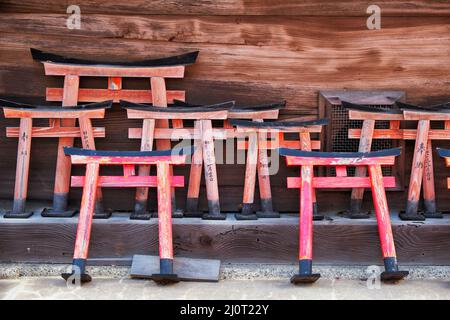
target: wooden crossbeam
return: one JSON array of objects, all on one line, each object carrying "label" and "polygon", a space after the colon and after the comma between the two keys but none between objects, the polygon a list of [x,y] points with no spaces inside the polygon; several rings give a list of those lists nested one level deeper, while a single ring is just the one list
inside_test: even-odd
[{"label": "wooden crossbeam", "polygon": [[[126,100],[138,103],[153,103],[153,95],[152,90],[131,90],[123,89],[119,90],[101,89],[79,88],[78,102],[99,102],[107,100],[113,100],[113,102],[117,103],[121,100]],[[46,88],[46,97],[47,101],[62,101],[63,97],[63,88]],[[168,103],[172,103],[176,100],[185,100],[185,91],[167,90],[167,99]]]},{"label": "wooden crossbeam", "polygon": [[[143,187],[157,187],[157,176],[138,176],[132,175],[130,176],[99,176],[98,186],[103,187]],[[71,176],[71,187],[83,187],[86,178],[83,176]],[[173,187],[184,187],[184,176],[172,176],[170,179],[170,185]]]},{"label": "wooden crossbeam", "polygon": [[[64,137],[77,138],[81,137],[80,128],[78,127],[33,127],[31,131],[31,138],[55,138]],[[6,137],[19,137],[19,133],[20,129],[19,127],[6,127]],[[93,127],[93,134],[94,138],[105,138],[105,128],[101,127]]]},{"label": "wooden crossbeam", "polygon": [[[417,137],[417,129],[373,129],[373,139],[390,139],[411,140],[415,140]],[[428,134],[428,138],[432,140],[450,140],[450,129],[444,129],[440,130],[438,129],[431,129]],[[348,129],[348,137],[352,139],[359,139],[361,136],[361,129]]]},{"label": "wooden crossbeam", "polygon": [[46,118],[53,119],[51,118],[68,119],[75,119],[83,117],[94,119],[99,119],[104,118],[105,112],[105,108],[93,109],[74,109],[72,110],[68,108],[66,109],[58,109],[54,108],[30,110],[31,109],[26,109],[8,108],[3,108],[5,118]]},{"label": "wooden crossbeam", "polygon": [[[370,188],[371,186],[370,177],[313,177],[312,182],[315,189],[353,188]],[[287,177],[287,188],[301,188],[302,179],[298,177]],[[394,177],[383,177],[383,184],[385,188],[390,188],[395,187],[396,182]]]},{"label": "wooden crossbeam", "polygon": [[386,156],[370,158],[360,157],[346,158],[338,157],[314,158],[310,157],[292,156],[286,156],[286,161],[288,166],[300,166],[304,165],[327,166],[366,166],[371,164],[386,165],[393,165],[395,162],[395,156]]},{"label": "wooden crossbeam", "polygon": [[81,65],[59,64],[48,62],[44,62],[45,74],[53,76],[63,76],[67,75],[101,77],[136,77],[143,78],[141,77],[149,78],[153,77],[170,78],[184,78],[185,66],[152,67],[132,67],[126,68],[122,67],[102,66],[85,66]]}]

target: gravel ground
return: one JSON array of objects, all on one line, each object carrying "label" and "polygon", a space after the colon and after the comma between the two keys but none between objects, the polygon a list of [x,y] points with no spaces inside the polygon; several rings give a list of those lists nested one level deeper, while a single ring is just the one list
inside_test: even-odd
[{"label": "gravel ground", "polygon": [[[278,280],[287,279],[298,270],[298,266],[294,264],[222,264],[221,269],[220,280]],[[63,272],[70,270],[70,266],[62,264],[0,264],[0,279],[17,279],[23,277],[51,277],[58,276]],[[353,280],[366,279],[372,269],[376,272],[383,272],[383,266],[330,266],[316,265],[313,271],[322,274],[322,279],[344,279]],[[401,266],[401,270],[408,270],[410,274],[407,279],[414,280],[418,279],[441,280],[450,280],[450,266]],[[94,277],[101,277],[115,279],[127,277],[130,269],[128,266],[89,266],[86,271]]]}]

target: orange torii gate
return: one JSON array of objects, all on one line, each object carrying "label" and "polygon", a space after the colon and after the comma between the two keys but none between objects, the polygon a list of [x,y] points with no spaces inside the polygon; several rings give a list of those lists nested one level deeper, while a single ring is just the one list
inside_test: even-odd
[{"label": "orange torii gate", "polygon": [[[400,152],[400,148],[366,153],[349,153],[339,152],[335,153],[325,152],[312,152],[281,148],[279,154],[286,157],[287,165],[292,166],[301,166],[301,172],[300,177],[289,177],[287,181],[288,188],[300,188],[299,253],[299,273],[290,278],[292,283],[311,283],[316,281],[320,278],[320,274],[312,274],[312,265],[313,225],[313,195],[315,189],[324,188],[347,188],[352,187],[371,188],[377,221],[382,252],[384,260],[385,270],[381,275],[381,279],[385,281],[393,281],[402,279],[407,275],[408,271],[399,271],[397,261],[388,206],[384,187],[392,187],[395,183],[394,177],[382,177],[381,165],[392,165]],[[314,166],[335,166],[337,177],[314,177]],[[364,166],[368,168],[369,177],[347,177],[347,166]]]},{"label": "orange torii gate", "polygon": [[[68,139],[81,138],[82,144],[84,148],[91,149],[95,149],[94,138],[105,137],[105,129],[101,127],[92,128],[91,119],[95,119],[104,118],[105,110],[111,107],[112,101],[108,101],[84,105],[60,107],[56,106],[39,106],[26,104],[3,100],[0,100],[0,105],[3,109],[5,118],[20,118],[20,127],[7,127],[5,136],[18,138],[19,142],[18,149],[13,208],[11,212],[6,212],[4,218],[29,218],[34,212],[26,212],[26,202],[28,187],[28,180],[30,159],[31,143],[33,138],[51,138]],[[49,119],[50,125],[47,127],[33,127],[33,119]],[[60,125],[64,120],[69,120],[74,124],[70,126],[62,126]],[[73,216],[73,211],[66,214],[61,214],[65,216]],[[78,118],[79,127],[75,126],[75,122]]]},{"label": "orange torii gate", "polygon": [[[224,135],[216,135],[215,139],[221,139],[222,136],[226,139],[234,139],[243,138],[242,133],[237,131],[229,122],[238,119],[244,119],[259,122],[278,119],[279,111],[285,107],[286,101],[262,104],[259,105],[235,106],[229,110],[227,118],[223,122],[224,131],[217,129],[213,129],[219,132],[224,132]],[[261,210],[256,214],[261,217],[279,217],[279,213],[273,211],[273,205],[268,164],[267,150],[259,148],[257,158],[257,171],[260,194],[260,200]],[[199,216],[198,212],[198,196],[199,198],[198,188],[189,188],[186,206],[186,216],[190,216],[195,217]],[[245,190],[254,188],[256,181],[256,174],[244,180],[244,188]],[[191,178],[201,167],[202,163],[193,163],[191,170]],[[175,105],[188,107],[192,107],[197,105],[190,104],[176,100]]]},{"label": "orange torii gate", "polygon": [[[202,168],[204,163],[204,173],[208,203],[209,213],[201,215],[203,219],[212,220],[223,220],[227,216],[221,213],[220,205],[215,153],[214,139],[227,139],[227,130],[222,128],[212,128],[212,120],[226,120],[229,111],[234,105],[234,101],[205,106],[174,107],[160,108],[121,100],[121,106],[126,109],[128,118],[133,119],[143,119],[143,128],[129,128],[129,139],[141,139],[141,150],[152,150],[153,140],[164,139],[171,139],[175,140],[184,139],[193,140],[195,149],[192,159],[188,191],[188,200],[194,193],[198,198]],[[155,122],[162,119],[182,121],[187,120],[194,120],[194,128],[155,128]],[[136,207],[142,211],[134,213],[142,216],[147,214],[141,209],[147,207],[148,189],[139,188],[136,195]],[[147,175],[150,169],[149,167],[140,167],[140,174]]]},{"label": "orange torii gate", "polygon": [[[173,271],[173,248],[172,225],[171,192],[172,187],[184,187],[184,177],[171,175],[169,165],[185,165],[187,153],[182,149],[178,150],[152,151],[99,151],[65,147],[64,151],[70,158],[72,163],[78,165],[86,165],[86,176],[72,176],[72,187],[83,187],[83,192],[79,217],[71,272],[61,274],[67,282],[74,282],[78,280],[82,283],[91,281],[91,277],[86,272],[86,266],[96,197],[100,187],[157,187],[158,195],[158,210],[160,273],[152,276],[153,280],[161,283],[178,282],[179,278]],[[99,170],[102,165],[110,165],[123,166],[124,172],[123,176],[99,176]],[[143,175],[136,176],[135,171],[135,165],[157,165],[157,176]]]},{"label": "orange torii gate", "polygon": [[[73,58],[46,52],[31,48],[31,53],[34,59],[43,63],[46,75],[64,77],[64,88],[47,88],[46,95],[48,101],[62,101],[63,106],[75,105],[79,102],[96,102],[112,99],[114,103],[122,99],[142,103],[152,103],[160,107],[165,107],[175,99],[185,100],[185,91],[166,90],[165,78],[184,78],[185,66],[195,63],[199,52],[197,51],[175,56],[137,61],[104,61]],[[71,167],[70,159],[64,155],[63,147],[73,147],[73,138],[63,137],[59,139],[53,203],[53,208],[43,211],[43,216],[56,217],[73,215],[75,211],[67,210]],[[149,78],[150,90],[131,90],[122,88],[122,78]],[[106,77],[108,81],[108,89],[88,88],[80,88],[80,77]],[[98,191],[94,218],[108,218],[111,213],[103,208],[101,190]],[[170,149],[170,140],[159,140],[157,149]],[[60,126],[74,126],[74,119],[63,119]],[[159,120],[157,126],[163,128],[169,127],[169,123],[164,120]],[[174,193],[172,191],[173,201],[172,209],[176,209]],[[172,125],[179,126],[175,121]]]},{"label": "orange torii gate", "polygon": [[[235,215],[237,220],[251,220],[259,218],[272,218],[279,217],[278,213],[269,213],[265,212],[264,207],[266,200],[265,195],[267,192],[264,184],[259,179],[259,187],[262,210],[255,214],[252,207],[254,202],[255,182],[256,171],[263,171],[261,174],[269,180],[269,169],[266,161],[266,167],[259,166],[261,153],[267,156],[267,150],[281,148],[290,148],[308,151],[320,149],[320,140],[311,140],[310,133],[320,133],[322,130],[322,126],[327,124],[329,120],[325,119],[306,121],[281,121],[259,122],[233,119],[229,122],[235,126],[238,133],[243,133],[248,136],[248,141],[238,141],[238,149],[247,149],[247,154],[246,169],[242,209],[241,213]],[[320,220],[324,217],[317,214],[317,204],[314,193],[313,203],[315,220]],[[298,133],[298,139],[294,140],[286,140],[285,135],[289,133]],[[268,139],[269,135],[275,135],[275,140]],[[253,183],[248,183],[248,181],[253,181]]]},{"label": "orange torii gate", "polygon": [[[370,107],[346,103],[344,104],[349,109],[349,118],[357,120],[364,120],[362,129],[349,129],[349,138],[360,138],[361,143],[369,152],[372,139],[385,139],[416,140],[415,149],[408,194],[408,199],[406,211],[400,213],[400,218],[404,220],[424,220],[425,217],[432,218],[442,218],[442,214],[436,211],[433,164],[431,140],[450,140],[450,113],[445,111],[450,109],[446,109],[446,105],[440,105],[429,108],[423,108],[399,102],[395,103],[403,109],[381,110],[375,110]],[[400,129],[400,121],[418,120],[418,125],[417,129]],[[352,198],[352,203],[359,205],[362,201],[363,190],[353,189]],[[425,211],[423,215],[418,213],[418,207],[422,181],[423,185]],[[376,120],[389,120],[391,124],[389,129],[374,129],[374,125]],[[430,120],[435,120],[444,121],[445,125],[445,129],[430,129]],[[365,170],[359,174],[365,175]]]}]

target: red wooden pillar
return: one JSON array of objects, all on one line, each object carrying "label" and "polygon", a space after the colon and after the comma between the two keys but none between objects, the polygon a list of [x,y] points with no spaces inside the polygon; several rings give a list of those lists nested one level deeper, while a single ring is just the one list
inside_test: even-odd
[{"label": "red wooden pillar", "polygon": [[151,275],[152,280],[164,284],[168,283],[179,282],[179,278],[173,271],[173,264],[172,219],[171,186],[170,181],[172,176],[170,172],[170,166],[168,162],[157,162],[157,177],[158,211],[159,246],[160,268],[160,273]]},{"label": "red wooden pillar", "polygon": [[[56,162],[55,180],[53,200],[53,205],[51,209],[47,209],[42,212],[42,216],[47,217],[70,217],[75,214],[76,210],[68,209],[68,203],[70,183],[71,167],[71,159],[64,154],[64,147],[72,147],[74,143],[74,138],[64,137],[58,138],[57,164]],[[80,79],[78,75],[65,75],[62,104],[64,106],[70,106],[77,105],[78,100],[79,83]],[[60,121],[61,126],[75,126],[76,120],[74,119],[63,119]]]},{"label": "red wooden pillar", "polygon": [[423,181],[423,194],[425,211],[424,212],[424,216],[427,218],[443,218],[442,213],[436,211],[435,190],[434,176],[433,157],[432,140],[428,139],[426,151],[424,164]]},{"label": "red wooden pillar", "polygon": [[16,173],[14,194],[13,211],[6,212],[4,216],[6,218],[29,218],[34,212],[26,212],[25,210],[28,186],[28,182],[30,158],[32,131],[32,118],[21,118],[20,121],[19,137],[17,157]]},{"label": "red wooden pillar", "polygon": [[98,188],[99,164],[94,162],[86,164],[86,176],[83,189],[83,193],[80,210],[80,215],[78,223],[75,246],[73,260],[72,272],[62,274],[62,277],[67,281],[76,282],[76,277],[80,277],[81,282],[87,282],[91,281],[91,277],[87,274],[85,269],[89,246],[95,203]]},{"label": "red wooden pillar", "polygon": [[211,220],[222,220],[226,219],[226,215],[221,213],[219,198],[218,182],[217,175],[213,134],[212,129],[212,122],[209,120],[197,120],[201,122],[202,144],[203,152],[204,172],[209,212],[203,215],[202,219]]},{"label": "red wooden pillar", "polygon": [[[134,212],[131,214],[130,219],[147,220],[151,218],[151,214],[147,212],[149,188],[144,187],[136,189],[135,203]],[[153,150],[153,146],[155,125],[156,121],[153,119],[144,119],[143,122],[141,142],[141,151],[149,151]],[[140,165],[138,171],[138,176],[149,176],[150,172],[150,165]]]},{"label": "red wooden pillar", "polygon": [[428,137],[430,126],[430,120],[419,120],[418,123],[416,139],[412,164],[407,203],[405,212],[400,214],[400,218],[403,220],[425,220],[424,216],[418,213],[419,201],[424,170],[428,141]]},{"label": "red wooden pillar", "polygon": [[258,153],[258,135],[256,131],[249,134],[248,139],[248,143],[246,165],[245,176],[244,181],[243,202],[241,212],[235,214],[237,220],[255,220],[258,218],[253,209],[254,198],[257,169]]},{"label": "red wooden pillar", "polygon": [[408,275],[408,271],[399,271],[397,261],[389,211],[383,181],[381,166],[377,164],[368,166],[373,200],[378,227],[383,258],[384,258],[385,271],[381,275],[381,280],[399,280]]},{"label": "red wooden pillar", "polygon": [[313,193],[314,191],[312,182],[313,178],[313,165],[303,165],[301,168],[301,178],[300,201],[299,238],[299,274],[292,276],[291,281],[293,283],[309,283],[317,281],[320,277],[320,274],[312,274],[312,256],[313,234]]},{"label": "red wooden pillar", "polygon": [[[364,188],[353,188],[351,195],[350,210],[349,217],[352,219],[362,219],[369,218],[369,214],[366,212],[362,213],[362,205],[364,192]],[[360,140],[359,141],[359,152],[370,152],[371,148],[373,135],[373,131],[375,127],[375,120],[369,119],[363,121]],[[367,168],[363,166],[355,167],[355,177],[365,177],[367,172]]]},{"label": "red wooden pillar", "polygon": [[[190,217],[196,217],[200,216],[198,208],[200,189],[201,180],[203,164],[203,151],[201,135],[202,135],[202,127],[200,121],[195,121],[194,130],[194,148],[195,148],[191,163],[188,188],[186,204],[186,211],[185,216]],[[199,138],[195,138],[197,135]]]}]

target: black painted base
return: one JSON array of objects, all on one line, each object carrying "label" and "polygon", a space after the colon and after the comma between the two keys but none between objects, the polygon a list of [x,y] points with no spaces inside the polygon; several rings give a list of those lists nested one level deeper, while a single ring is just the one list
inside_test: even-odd
[{"label": "black painted base", "polygon": [[313,220],[315,221],[319,221],[324,220],[324,216],[323,215],[315,214],[313,216]]},{"label": "black painted base", "polygon": [[157,283],[161,285],[166,285],[173,284],[179,282],[180,282],[180,278],[176,275],[178,274],[152,274],[150,278],[151,279]]},{"label": "black painted base", "polygon": [[236,213],[235,216],[236,220],[256,220],[258,219],[257,215],[253,213],[254,214],[248,214]]},{"label": "black painted base", "polygon": [[293,284],[310,284],[315,282],[319,279],[321,275],[319,274],[295,274],[297,275],[293,275],[290,279],[290,282]]},{"label": "black painted base", "polygon": [[92,281],[92,277],[88,274],[87,273],[77,274],[76,273],[72,271],[71,273],[62,273],[61,275],[62,277],[66,282],[71,281],[72,284],[76,284],[77,280],[77,277],[79,277],[80,283],[85,283],[90,282]]},{"label": "black painted base", "polygon": [[371,217],[369,212],[363,213],[365,212],[361,212],[359,213],[350,213],[347,215],[349,219],[369,219]]},{"label": "black painted base", "polygon": [[147,211],[137,212],[135,211],[131,213],[130,218],[132,220],[150,220],[153,214]]},{"label": "black painted base", "polygon": [[94,219],[106,219],[110,218],[112,214],[112,210],[105,210],[101,212],[95,212],[93,216]]},{"label": "black painted base", "polygon": [[62,273],[61,275],[66,281],[66,282],[70,281],[72,284],[76,284],[78,279],[79,280],[81,284],[82,283],[90,282],[92,280],[91,276],[87,274],[85,270],[86,268],[86,259],[80,258],[74,258],[72,264],[72,272],[68,273]]},{"label": "black painted base", "polygon": [[423,215],[426,218],[438,219],[442,219],[443,217],[443,213],[439,212],[424,212]]},{"label": "black painted base", "polygon": [[211,214],[213,213],[205,213],[207,214],[203,214],[202,217],[203,220],[226,220],[226,214],[217,213]]},{"label": "black painted base", "polygon": [[280,218],[280,214],[279,212],[271,211],[257,211],[256,214],[257,217],[260,218]]},{"label": "black painted base", "polygon": [[21,219],[25,219],[30,217],[35,213],[32,211],[17,212],[9,211],[5,211],[3,216],[4,218]]},{"label": "black painted base", "polygon": [[408,221],[423,221],[426,219],[425,216],[419,213],[411,214],[409,214],[404,211],[400,211],[399,213],[399,217],[401,220]]},{"label": "black painted base", "polygon": [[67,218],[73,217],[73,216],[79,211],[75,209],[61,210],[56,210],[52,208],[44,208],[44,209],[41,214],[42,217]]},{"label": "black painted base", "polygon": [[240,213],[236,213],[235,216],[236,220],[257,220],[258,218],[254,212],[253,208],[253,204],[249,203],[244,203],[243,205],[242,203],[242,208]]},{"label": "black painted base", "polygon": [[395,282],[401,280],[406,277],[409,273],[408,271],[385,271],[381,273],[381,280],[385,282]]}]

